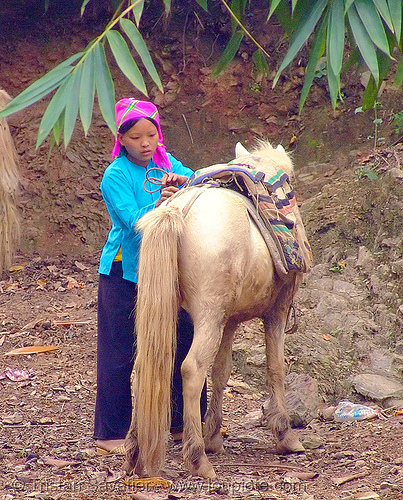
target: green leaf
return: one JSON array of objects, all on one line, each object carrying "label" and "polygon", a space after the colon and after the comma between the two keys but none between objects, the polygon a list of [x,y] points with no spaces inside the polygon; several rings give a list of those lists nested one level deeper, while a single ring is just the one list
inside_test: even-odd
[{"label": "green leaf", "polygon": [[106,58],[104,48],[99,42],[94,47],[93,51],[94,55],[94,63],[95,81],[98,98],[98,101],[101,112],[108,126],[113,133],[116,134],[115,101],[115,95],[113,82]]},{"label": "green leaf", "polygon": [[294,13],[296,6],[298,2],[298,0],[292,0],[292,13]]},{"label": "green leaf", "polygon": [[60,86],[48,105],[40,123],[36,145],[36,149],[40,146],[52,129],[62,113],[70,96],[69,93],[69,83],[73,75],[69,75]]},{"label": "green leaf", "polygon": [[95,92],[94,58],[93,53],[91,49],[87,54],[87,55],[83,63],[83,67],[80,87],[79,96],[79,102],[80,116],[85,135],[87,135],[90,125],[92,117]]},{"label": "green leaf", "polygon": [[81,6],[81,16],[83,16],[85,9],[90,0],[84,0]]},{"label": "green leaf", "polygon": [[137,25],[139,25],[143,11],[144,7],[144,0],[131,0],[131,5],[136,4],[132,11]]},{"label": "green leaf", "polygon": [[79,65],[75,70],[71,77],[70,98],[67,100],[64,117],[64,143],[65,149],[70,141],[74,128],[78,114],[79,108],[79,104],[80,88],[83,65]]},{"label": "green leaf", "polygon": [[402,86],[403,84],[403,55],[400,59],[399,63],[398,63],[395,75],[394,84],[395,85],[398,87]]},{"label": "green leaf", "polygon": [[344,11],[346,13],[352,4],[355,0],[345,0],[345,4]]},{"label": "green leaf", "polygon": [[233,34],[229,42],[223,52],[217,64],[217,65],[212,74],[212,77],[215,78],[229,63],[234,57],[239,47],[244,35],[243,31],[238,31]]},{"label": "green leaf", "polygon": [[378,63],[380,71],[380,78],[378,83],[376,83],[372,74],[370,77],[366,88],[364,93],[362,110],[366,110],[374,108],[378,95],[380,86],[382,81],[387,77],[389,71],[391,60],[388,56],[380,52],[377,54],[378,58]]},{"label": "green leaf", "polygon": [[196,0],[199,5],[207,12],[208,10],[207,0]]},{"label": "green leaf", "polygon": [[369,69],[373,75],[376,82],[378,85],[379,79],[379,70],[376,52],[373,43],[359,17],[354,4],[347,12],[350,26],[355,40],[362,56]]},{"label": "green leaf", "polygon": [[340,75],[342,65],[344,49],[345,29],[344,17],[343,0],[335,0],[331,6],[328,24],[327,41],[328,67],[330,65],[335,76],[336,75]]},{"label": "green leaf", "polygon": [[304,105],[315,76],[315,71],[319,60],[323,55],[326,45],[326,39],[328,20],[329,15],[325,15],[320,22],[315,34],[309,54],[309,60],[305,71],[304,82],[300,97],[299,108],[299,112],[300,114]]},{"label": "green leaf", "polygon": [[277,8],[281,0],[272,0],[270,3],[270,8],[269,13],[267,18],[267,22],[270,19],[274,12]]},{"label": "green leaf", "polygon": [[120,25],[122,29],[126,34],[130,40],[134,48],[139,55],[147,71],[160,90],[163,91],[163,86],[157,71],[153,62],[149,51],[138,29],[130,20],[124,18],[120,20]]},{"label": "green leaf", "polygon": [[267,62],[265,55],[262,53],[260,49],[258,49],[252,54],[252,59],[256,67],[258,72],[263,75],[268,76],[270,73],[270,69]]},{"label": "green leaf", "polygon": [[61,134],[63,129],[64,117],[64,113],[63,111],[57,120],[53,128],[52,137],[52,142],[58,144],[60,143]]},{"label": "green leaf", "polygon": [[329,93],[330,95],[333,108],[336,108],[337,104],[337,100],[340,92],[340,74],[336,75],[333,71],[332,67],[328,64],[327,71],[327,77],[329,89]]},{"label": "green leaf", "polygon": [[390,51],[388,41],[386,36],[385,29],[378,12],[373,3],[366,0],[355,0],[355,6],[365,28],[374,44],[382,51],[386,54],[390,56]]},{"label": "green leaf", "polygon": [[392,22],[394,27],[396,38],[399,45],[401,38],[402,22],[402,0],[388,0],[389,9],[391,14]]},{"label": "green leaf", "polygon": [[319,0],[313,5],[312,9],[306,11],[295,31],[293,38],[287,53],[273,81],[273,87],[275,86],[282,72],[293,60],[295,56],[314,30],[327,4],[327,0]]},{"label": "green leaf", "polygon": [[169,14],[169,13],[171,9],[171,0],[163,0],[164,5],[165,9],[165,13],[168,14]]},{"label": "green leaf", "polygon": [[74,63],[83,53],[79,53],[72,56],[54,68],[40,79],[36,81],[6,105],[0,112],[0,118],[8,116],[20,110],[24,109],[38,101],[59,86],[60,83],[70,74],[73,69],[72,63]]},{"label": "green leaf", "polygon": [[121,70],[125,75],[137,89],[147,96],[147,89],[140,71],[131,54],[126,42],[120,33],[115,30],[110,30],[106,36],[116,61]]},{"label": "green leaf", "polygon": [[382,18],[385,22],[391,31],[394,33],[394,29],[392,19],[390,13],[389,7],[386,0],[373,0],[373,2]]}]

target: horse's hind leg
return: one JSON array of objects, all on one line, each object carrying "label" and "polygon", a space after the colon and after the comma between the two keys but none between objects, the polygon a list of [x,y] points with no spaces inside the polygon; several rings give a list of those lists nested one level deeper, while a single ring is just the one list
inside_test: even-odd
[{"label": "horse's hind leg", "polygon": [[133,409],[133,413],[131,425],[125,439],[125,447],[126,453],[125,462],[123,466],[124,469],[127,474],[131,474],[133,471],[140,476],[144,476],[145,472],[144,468],[141,461],[139,457],[139,448],[138,444],[136,427],[135,425],[136,421],[134,411],[135,413],[135,409]]},{"label": "horse's hind leg", "polygon": [[222,332],[222,326],[221,328],[211,323],[207,325],[205,318],[201,327],[195,320],[195,331],[192,345],[182,365],[181,369],[183,389],[184,415],[183,450],[184,461],[192,474],[206,478],[215,478],[215,473],[213,468],[205,453],[204,441],[202,435],[200,404],[200,398],[205,379],[207,375],[207,371],[217,352],[221,340]]},{"label": "horse's hind leg", "polygon": [[292,302],[295,290],[294,283],[284,285],[273,307],[264,319],[266,339],[266,356],[268,383],[268,400],[263,409],[265,419],[272,430],[274,435],[278,442],[277,446],[278,452],[283,453],[299,452],[304,451],[303,447],[295,433],[291,430],[288,413],[286,407],[284,385],[285,374],[284,351],[284,332],[287,320],[289,309]]},{"label": "horse's hind leg", "polygon": [[212,380],[212,393],[204,427],[204,439],[206,452],[216,453],[222,450],[223,446],[223,439],[221,434],[222,414],[223,393],[231,373],[232,363],[231,355],[232,353],[232,343],[237,324],[229,323],[225,327],[222,340],[212,368],[211,378]]}]

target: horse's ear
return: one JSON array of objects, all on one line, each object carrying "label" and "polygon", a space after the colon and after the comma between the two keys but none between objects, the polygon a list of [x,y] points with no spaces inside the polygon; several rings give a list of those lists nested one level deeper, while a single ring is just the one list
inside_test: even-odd
[{"label": "horse's ear", "polygon": [[276,149],[284,153],[285,153],[285,151],[284,147],[280,144],[279,143]]},{"label": "horse's ear", "polygon": [[239,142],[238,142],[235,147],[235,157],[237,158],[241,156],[248,155],[249,153],[247,149]]}]

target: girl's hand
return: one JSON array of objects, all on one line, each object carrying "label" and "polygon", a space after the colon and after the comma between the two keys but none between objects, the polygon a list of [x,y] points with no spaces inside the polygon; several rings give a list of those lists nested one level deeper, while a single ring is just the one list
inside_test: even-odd
[{"label": "girl's hand", "polygon": [[179,175],[175,173],[171,172],[164,174],[161,180],[162,187],[164,188],[170,186],[176,186],[184,184],[187,180],[187,177],[184,175]]},{"label": "girl's hand", "polygon": [[[170,185],[171,186],[164,187],[161,192],[160,196],[156,203],[156,207],[157,207],[166,200],[174,194],[179,190],[176,186]],[[183,176],[176,176],[179,177],[185,177]]]}]

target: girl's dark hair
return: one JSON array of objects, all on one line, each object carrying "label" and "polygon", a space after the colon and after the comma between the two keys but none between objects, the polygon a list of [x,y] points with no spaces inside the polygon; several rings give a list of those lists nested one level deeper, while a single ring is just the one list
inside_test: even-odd
[{"label": "girl's dark hair", "polygon": [[[141,118],[134,118],[123,123],[120,127],[118,131],[119,133],[123,134],[125,133],[133,127]],[[143,117],[148,120],[158,129],[157,123],[152,119],[148,117]]]}]

